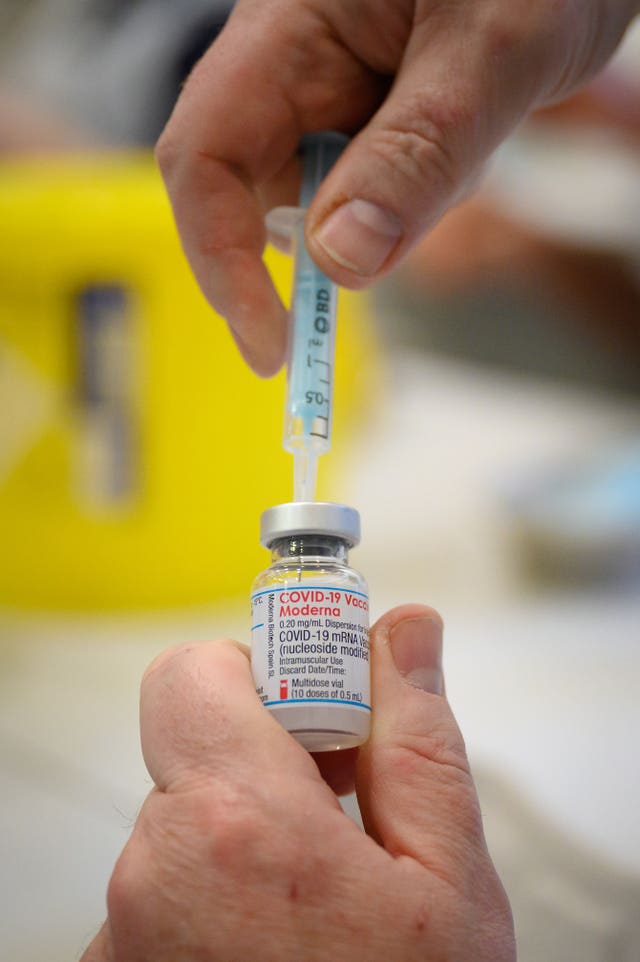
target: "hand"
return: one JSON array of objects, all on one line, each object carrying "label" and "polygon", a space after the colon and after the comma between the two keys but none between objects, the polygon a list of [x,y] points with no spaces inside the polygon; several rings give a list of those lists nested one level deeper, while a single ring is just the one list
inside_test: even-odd
[{"label": "hand", "polygon": [[[132,835],[115,868],[108,892],[108,921],[83,957],[83,962],[322,962],[427,962],[445,959],[461,962],[514,962],[515,950],[509,905],[485,846],[480,813],[461,735],[442,691],[441,622],[433,610],[415,605],[396,608],[378,622],[371,634],[374,708],[372,736],[355,761],[356,786],[367,835],[346,817],[315,761],[270,717],[255,693],[246,650],[231,641],[175,647],[150,666],[141,685],[141,729],[144,758],[156,786],[144,804]],[[316,756],[328,780],[348,790],[356,752]]]},{"label": "hand", "polygon": [[168,188],[184,249],[203,291],[216,310],[226,318],[243,355],[258,373],[269,376],[283,363],[286,315],[260,257],[265,243],[264,212],[275,205],[296,203],[299,173],[295,150],[303,133],[329,127],[356,135],[312,203],[306,219],[307,244],[319,267],[345,288],[362,288],[391,269],[456,200],[468,192],[490,152],[531,108],[562,97],[604,65],[638,6],[638,0],[459,0],[443,3],[436,0],[239,0],[225,29],[193,71],[158,146],[158,159]]}]

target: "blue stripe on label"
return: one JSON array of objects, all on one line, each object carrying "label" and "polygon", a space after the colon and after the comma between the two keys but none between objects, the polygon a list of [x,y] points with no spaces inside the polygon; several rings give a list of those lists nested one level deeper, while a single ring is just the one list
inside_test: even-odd
[{"label": "blue stripe on label", "polygon": [[301,698],[299,699],[288,699],[264,702],[265,707],[288,704],[315,703],[327,703],[335,705],[354,707],[360,708],[371,711],[371,706],[361,703],[339,699],[321,698]]},{"label": "blue stripe on label", "polygon": [[302,586],[298,583],[281,587],[273,587],[250,595],[252,599],[264,594],[278,593],[284,591],[305,590],[335,590],[346,594],[357,595],[368,600],[368,594],[349,588],[343,588],[333,585],[324,584],[318,585],[312,585],[305,582]]},{"label": "blue stripe on label", "polygon": [[264,626],[264,623],[262,623],[252,626],[251,631],[256,630]]}]

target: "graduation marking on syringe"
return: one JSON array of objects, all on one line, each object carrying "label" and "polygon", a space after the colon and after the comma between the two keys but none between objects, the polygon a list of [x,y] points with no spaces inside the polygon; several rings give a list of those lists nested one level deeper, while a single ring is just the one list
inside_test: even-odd
[{"label": "graduation marking on syringe", "polygon": [[326,373],[327,373],[328,377],[324,378],[319,377],[318,379],[319,383],[330,385],[332,380],[330,379],[331,373],[331,364],[324,360],[318,359],[314,359],[314,363],[324,365],[328,369]]},{"label": "graduation marking on syringe", "polygon": [[322,415],[317,415],[314,419],[314,427],[316,427],[315,422],[321,420],[325,421],[325,431],[323,432],[312,430],[310,432],[311,435],[325,439],[328,438],[329,430],[329,424],[330,418]]}]

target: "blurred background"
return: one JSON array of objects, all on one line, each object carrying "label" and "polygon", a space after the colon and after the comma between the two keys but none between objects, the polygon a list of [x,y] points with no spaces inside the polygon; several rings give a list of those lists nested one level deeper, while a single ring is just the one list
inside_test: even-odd
[{"label": "blurred background", "polygon": [[[513,903],[522,962],[636,962],[640,955],[640,768],[638,760],[640,657],[640,25],[637,20],[608,70],[569,102],[536,114],[497,152],[476,195],[444,219],[397,274],[369,296],[341,296],[334,449],[321,468],[321,496],[357,506],[365,535],[352,560],[370,581],[374,616],[405,600],[431,603],[445,615],[447,688],[477,775],[489,843]],[[150,784],[138,746],[137,695],[141,671],[157,652],[178,641],[227,634],[248,640],[248,586],[268,559],[258,544],[258,513],[291,496],[291,464],[280,448],[284,378],[263,383],[244,370],[224,326],[199,295],[181,253],[150,150],[191,67],[223,25],[230,4],[204,0],[54,0],[3,0],[0,10],[0,908],[1,955],[15,962],[57,962],[77,958],[102,921],[107,880]],[[270,249],[266,257],[284,297],[291,283],[288,260]]]}]

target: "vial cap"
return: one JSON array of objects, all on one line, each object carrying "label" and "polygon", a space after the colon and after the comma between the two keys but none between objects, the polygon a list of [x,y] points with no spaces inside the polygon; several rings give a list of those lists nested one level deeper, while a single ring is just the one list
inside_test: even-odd
[{"label": "vial cap", "polygon": [[352,547],[360,542],[360,514],[354,509],[344,505],[326,502],[293,502],[274,506],[262,512],[260,539],[262,545],[268,548],[278,539],[305,534],[318,534],[338,537]]}]

